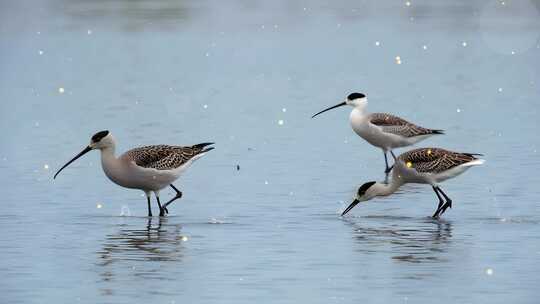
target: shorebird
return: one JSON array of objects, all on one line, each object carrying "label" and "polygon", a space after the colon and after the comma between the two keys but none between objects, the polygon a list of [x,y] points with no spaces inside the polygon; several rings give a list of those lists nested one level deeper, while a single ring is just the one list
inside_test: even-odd
[{"label": "shorebird", "polygon": [[454,152],[438,148],[421,148],[402,153],[395,161],[392,178],[388,184],[372,181],[365,183],[359,187],[354,201],[343,211],[342,216],[346,214],[353,208],[361,202],[370,200],[378,196],[387,196],[393,194],[402,184],[411,183],[430,184],[438,198],[439,204],[432,218],[437,218],[445,212],[448,207],[452,208],[452,201],[443,191],[439,186],[440,183],[448,179],[453,178],[461,174],[471,167],[483,164],[484,160],[476,157],[482,154],[462,153]]},{"label": "shorebird", "polygon": [[383,152],[385,161],[385,173],[388,174],[392,168],[388,165],[387,152],[391,153],[395,160],[396,157],[391,149],[412,145],[433,135],[440,134],[444,134],[444,130],[431,129],[420,127],[401,118],[387,113],[367,113],[366,108],[368,103],[366,95],[359,93],[350,93],[345,101],[321,111],[312,116],[313,119],[316,116],[332,109],[347,105],[354,107],[350,114],[350,124],[355,133],[374,146],[381,148]]},{"label": "shorebird", "polygon": [[[214,143],[203,143],[190,146],[177,146],[159,145],[139,147],[128,151],[118,157],[115,156],[116,141],[110,132],[105,130],[94,134],[91,138],[90,144],[72,159],[59,169],[54,176],[54,180],[60,172],[70,164],[88,152],[96,149],[100,150],[102,167],[105,174],[111,181],[123,187],[142,190],[146,194],[148,206],[148,216],[152,216],[150,198],[153,191],[155,195],[160,209],[160,216],[164,216],[168,211],[167,206],[174,201],[182,197],[182,193],[172,183],[196,160],[214,148],[208,146]],[[176,196],[162,206],[159,197],[159,191],[167,187],[171,187],[176,192]]]}]

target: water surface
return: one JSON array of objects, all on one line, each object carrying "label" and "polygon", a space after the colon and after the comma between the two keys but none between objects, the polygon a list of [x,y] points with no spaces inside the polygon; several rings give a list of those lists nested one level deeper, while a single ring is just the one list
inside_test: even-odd
[{"label": "water surface", "polygon": [[[7,1],[0,4],[0,158],[2,199],[0,248],[1,302],[12,303],[251,303],[256,302],[308,303],[409,302],[416,303],[535,303],[540,270],[539,143],[538,126],[540,79],[540,4],[536,1],[411,1],[410,5],[399,1],[277,1],[76,1]],[[383,154],[357,137],[347,123],[349,109],[341,108],[310,120],[311,115],[340,101],[353,90],[368,94],[370,111],[388,111],[428,127],[446,129],[446,134],[419,144],[485,154],[486,163],[442,186],[455,202],[440,221],[430,219],[438,201],[429,186],[405,185],[397,195],[360,205],[344,218],[338,217],[362,182],[383,179]],[[146,218],[146,201],[139,191],[122,189],[108,181],[101,170],[98,152],[90,153],[52,180],[55,170],[88,144],[91,134],[109,128],[119,141],[117,153],[145,144],[191,144],[215,140],[216,149],[197,162],[177,184],[185,196],[171,206],[168,218]],[[174,196],[168,189],[161,195]]]}]

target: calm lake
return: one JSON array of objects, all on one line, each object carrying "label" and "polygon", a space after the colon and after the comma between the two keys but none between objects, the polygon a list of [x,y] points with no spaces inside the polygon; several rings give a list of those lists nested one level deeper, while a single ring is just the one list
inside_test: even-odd
[{"label": "calm lake", "polygon": [[[294,1],[56,0],[34,1],[1,1],[0,7],[0,188],[2,195],[0,217],[0,303],[486,303],[537,303],[540,278],[540,119],[540,2],[527,0],[475,1]],[[446,130],[446,135],[433,137],[417,145],[484,154],[485,164],[441,185],[454,203],[440,221],[429,218],[439,202],[429,185],[406,185],[395,195],[361,204],[344,217],[338,215],[352,200],[359,184],[385,178],[383,153],[360,138],[349,128],[349,107],[339,108],[311,120],[311,115],[342,100],[354,90],[368,95],[370,112],[390,112],[426,127]],[[117,153],[142,145],[159,144],[187,145],[214,140],[216,148],[198,161],[175,184],[185,195],[169,207],[170,216],[147,218],[146,200],[141,191],[120,188],[103,175],[98,151],[89,153],[53,179],[54,172],[88,144],[92,133],[108,129],[118,140]],[[164,200],[175,194],[168,189],[161,193]]]}]

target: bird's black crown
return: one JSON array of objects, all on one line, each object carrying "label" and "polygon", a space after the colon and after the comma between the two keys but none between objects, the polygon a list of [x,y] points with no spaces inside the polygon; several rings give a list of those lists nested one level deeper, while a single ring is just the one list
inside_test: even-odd
[{"label": "bird's black crown", "polygon": [[365,96],[365,95],[361,93],[356,93],[356,92],[354,93],[350,93],[352,94],[348,95],[347,99],[349,100],[353,100],[361,98],[364,98]]},{"label": "bird's black crown", "polygon": [[362,186],[359,187],[357,195],[360,196],[364,195],[369,188],[374,184],[376,183],[375,181],[365,182]]},{"label": "bird's black crown", "polygon": [[93,143],[94,142],[98,142],[103,138],[109,134],[109,131],[107,130],[103,130],[105,131],[101,131],[93,135],[91,139]]}]

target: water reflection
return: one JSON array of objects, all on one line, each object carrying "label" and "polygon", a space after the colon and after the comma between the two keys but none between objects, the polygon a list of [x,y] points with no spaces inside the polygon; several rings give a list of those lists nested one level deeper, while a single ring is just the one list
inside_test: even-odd
[{"label": "water reflection", "polygon": [[[181,234],[181,225],[177,224],[173,225],[167,225],[167,218],[160,218],[158,219],[148,218],[145,229],[130,229],[130,225],[121,224],[123,227],[115,234],[107,236],[103,249],[100,253],[101,265],[105,266],[120,260],[147,261],[176,261],[181,259],[183,243],[187,237]],[[158,221],[154,224],[152,221]]]},{"label": "water reflection", "polygon": [[122,223],[118,225],[118,232],[107,236],[103,244],[103,249],[98,252],[98,268],[99,282],[104,284],[100,294],[107,296],[115,295],[117,291],[114,282],[120,283],[126,281],[167,280],[172,278],[171,273],[166,270],[170,267],[163,267],[163,263],[169,264],[182,260],[183,256],[184,243],[188,238],[181,233],[182,228],[180,224],[169,224],[167,218],[149,218],[142,224],[139,218],[126,218],[130,223]]},{"label": "water reflection", "polygon": [[[425,219],[418,219],[406,217],[380,216],[367,216],[358,221],[358,217],[345,220],[352,225],[354,238],[360,246],[359,251],[363,253],[378,253],[388,247],[392,259],[401,262],[419,263],[444,260],[444,254],[447,250],[452,236],[452,226],[451,222],[441,220]],[[368,220],[374,220],[372,223]]]},{"label": "water reflection", "polygon": [[[167,218],[148,218],[146,224],[143,229],[133,229],[132,226],[141,225],[140,220],[133,224],[120,224],[118,232],[107,236],[103,245],[103,249],[98,253],[98,260],[100,283],[106,283],[101,291],[102,295],[114,295],[115,291],[110,282],[135,281],[139,279],[145,281],[149,279],[166,280],[172,277],[166,270],[170,267],[163,267],[163,263],[169,264],[173,262],[181,261],[183,257],[183,242],[187,240],[187,236],[181,234],[181,224],[167,224]],[[138,220],[136,217],[129,220]],[[145,262],[141,265],[140,261]]]}]

